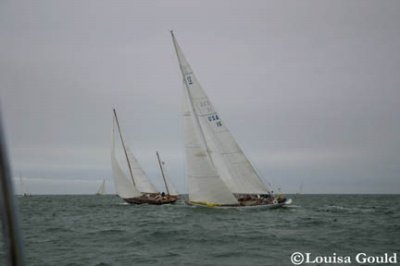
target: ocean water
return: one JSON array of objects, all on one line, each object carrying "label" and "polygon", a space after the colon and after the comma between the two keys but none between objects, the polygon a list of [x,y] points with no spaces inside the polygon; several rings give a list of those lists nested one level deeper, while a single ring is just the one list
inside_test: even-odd
[{"label": "ocean water", "polygon": [[[145,205],[128,205],[116,196],[106,196],[35,196],[17,199],[20,211],[21,228],[24,236],[26,259],[29,265],[43,266],[50,265],[208,265],[236,265],[240,266],[253,265],[293,265],[290,259],[293,252],[311,253],[311,258],[318,256],[351,256],[352,265],[360,265],[354,262],[354,257],[360,252],[375,256],[387,253],[400,255],[400,195],[292,195],[293,204],[290,208],[270,210],[266,209],[211,209],[187,206],[183,203],[159,206]],[[309,265],[333,265],[319,263]],[[1,263],[5,254],[1,253]]]}]

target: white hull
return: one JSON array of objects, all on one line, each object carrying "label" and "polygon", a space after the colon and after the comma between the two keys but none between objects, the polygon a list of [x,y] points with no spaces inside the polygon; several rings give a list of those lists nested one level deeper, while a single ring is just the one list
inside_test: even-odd
[{"label": "white hull", "polygon": [[190,206],[207,208],[228,209],[233,209],[231,208],[240,209],[274,209],[288,206],[292,203],[292,199],[287,199],[285,202],[273,204],[264,204],[248,206],[242,205],[210,205],[193,202],[189,201],[185,201],[186,204]]}]

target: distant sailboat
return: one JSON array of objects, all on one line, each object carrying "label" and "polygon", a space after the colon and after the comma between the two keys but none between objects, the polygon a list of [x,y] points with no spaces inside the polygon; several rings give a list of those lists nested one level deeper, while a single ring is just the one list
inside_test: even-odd
[{"label": "distant sailboat", "polygon": [[[115,109],[113,111],[113,137],[111,157],[111,161],[115,186],[118,196],[127,202],[133,204],[141,204],[145,203],[158,205],[163,204],[174,203],[177,199],[176,197],[168,195],[161,195],[159,191],[154,186],[143,170],[139,163],[129,149],[124,140]],[[123,151],[123,161],[129,170],[127,176],[117,159],[116,150],[117,138],[119,138]]]},{"label": "distant sailboat", "polygon": [[275,197],[271,190],[266,186],[225,125],[196,78],[190,66],[180,48],[172,31],[171,32],[172,38],[183,79],[184,94],[183,105],[183,118],[187,167],[187,174],[189,193],[189,199],[188,204],[212,207],[234,206],[239,207],[248,206],[279,207],[292,202],[281,195]]},{"label": "distant sailboat", "polygon": [[105,180],[103,180],[96,194],[94,195],[104,195],[105,193]]},{"label": "distant sailboat", "polygon": [[302,182],[299,187],[299,191],[295,194],[297,195],[299,195],[303,194],[303,182]]},{"label": "distant sailboat", "polygon": [[21,172],[20,175],[20,179],[21,195],[24,197],[29,197],[32,195],[28,193],[26,187],[25,183],[23,182],[23,178]]}]

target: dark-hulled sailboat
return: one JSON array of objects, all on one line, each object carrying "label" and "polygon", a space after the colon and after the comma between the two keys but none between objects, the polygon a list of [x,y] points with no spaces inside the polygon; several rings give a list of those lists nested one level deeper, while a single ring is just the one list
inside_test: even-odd
[{"label": "dark-hulled sailboat", "polygon": [[[143,204],[143,203],[159,205],[173,203],[179,198],[175,195],[172,195],[159,192],[152,183],[145,173],[137,160],[129,149],[123,137],[115,108],[113,111],[113,134],[111,158],[111,162],[115,187],[117,192],[117,195],[130,204]],[[121,156],[117,156],[117,144],[120,143],[123,152]],[[128,174],[122,169],[127,168],[128,170]],[[172,187],[171,182],[168,187]]]}]

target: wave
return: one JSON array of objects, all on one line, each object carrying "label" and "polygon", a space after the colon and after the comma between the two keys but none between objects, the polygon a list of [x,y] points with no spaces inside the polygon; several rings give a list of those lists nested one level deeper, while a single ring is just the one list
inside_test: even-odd
[{"label": "wave", "polygon": [[112,234],[119,234],[127,232],[125,231],[127,230],[117,229],[103,229],[99,230],[93,231],[89,233],[90,235],[99,234],[105,235]]},{"label": "wave", "polygon": [[45,232],[53,233],[64,232],[73,232],[73,230],[65,227],[48,227],[50,228],[46,228]]},{"label": "wave", "polygon": [[80,265],[97,266],[120,265],[188,265],[197,266],[228,265],[232,266],[253,265],[290,265],[290,254],[294,248],[319,255],[324,255],[327,250],[335,251],[346,250],[342,254],[354,254],[361,251],[373,254],[381,251],[388,252],[400,245],[399,231],[400,226],[397,221],[400,216],[400,196],[392,197],[364,197],[308,196],[304,195],[286,210],[244,209],[212,209],[182,205],[145,206],[133,205],[108,197],[95,208],[86,207],[96,205],[97,197],[83,197],[71,205],[70,197],[54,197],[40,198],[34,203],[20,203],[21,223],[27,248],[27,259],[32,266],[55,265]]},{"label": "wave", "polygon": [[317,211],[329,212],[338,213],[361,213],[372,212],[376,209],[373,208],[367,207],[364,208],[360,207],[346,207],[338,205],[329,205],[317,209]]}]

